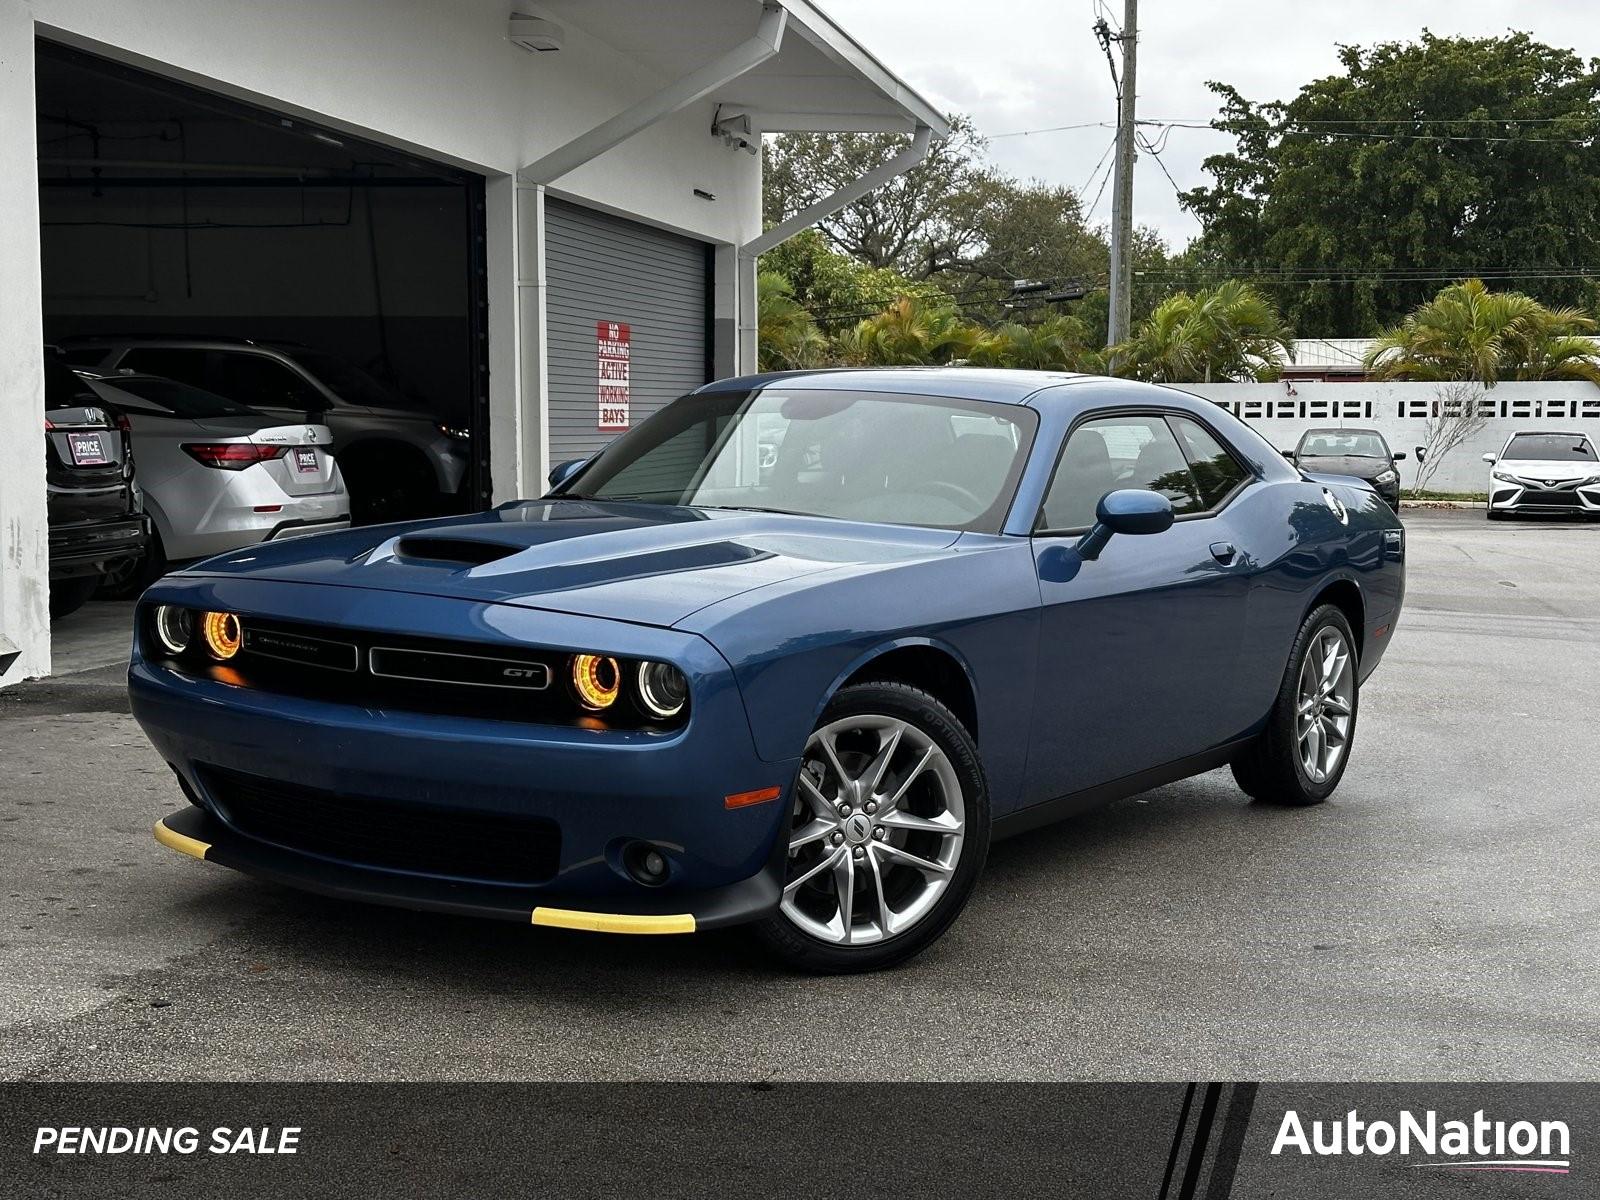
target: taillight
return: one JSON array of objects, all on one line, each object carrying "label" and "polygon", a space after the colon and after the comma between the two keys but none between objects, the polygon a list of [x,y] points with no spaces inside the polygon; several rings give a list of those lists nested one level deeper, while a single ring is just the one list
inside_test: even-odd
[{"label": "taillight", "polygon": [[127,415],[119,413],[115,416],[114,421],[115,428],[124,433],[132,433],[132,428],[131,421]]},{"label": "taillight", "polygon": [[282,445],[257,445],[246,443],[187,443],[182,446],[184,451],[201,463],[209,467],[232,470],[241,470],[253,465],[282,457],[288,448]]}]

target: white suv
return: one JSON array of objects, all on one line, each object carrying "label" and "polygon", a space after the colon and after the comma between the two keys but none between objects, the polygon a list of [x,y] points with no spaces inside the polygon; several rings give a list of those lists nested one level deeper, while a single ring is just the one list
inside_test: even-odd
[{"label": "white suv", "polygon": [[1582,433],[1542,432],[1513,432],[1499,455],[1485,454],[1482,458],[1491,465],[1487,519],[1494,520],[1515,513],[1585,513],[1600,517],[1600,459],[1590,438]]}]

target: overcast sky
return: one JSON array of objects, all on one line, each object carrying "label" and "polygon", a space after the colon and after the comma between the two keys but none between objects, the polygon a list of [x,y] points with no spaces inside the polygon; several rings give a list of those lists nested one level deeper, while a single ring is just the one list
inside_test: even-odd
[{"label": "overcast sky", "polygon": [[[1114,135],[1108,127],[1016,137],[995,137],[1013,131],[1115,119],[1115,99],[1106,61],[1091,29],[1100,6],[1090,0],[827,0],[823,6],[884,62],[943,110],[969,112],[990,141],[991,160],[1015,175],[1085,188],[1084,207],[1094,204],[1101,177],[1093,173]],[[1214,79],[1235,85],[1251,100],[1288,99],[1303,83],[1338,70],[1335,46],[1415,38],[1425,25],[1439,35],[1495,36],[1514,28],[1587,57],[1600,55],[1600,29],[1591,0],[1453,0],[1448,4],[1393,0],[1347,0],[1302,3],[1225,0],[1141,0],[1137,111],[1140,118],[1210,118],[1217,102],[1204,84]],[[1146,154],[1136,171],[1135,220],[1154,226],[1178,249],[1198,231],[1198,223],[1177,204],[1173,185]],[[1160,158],[1184,190],[1208,180],[1200,165],[1206,155],[1230,148],[1232,141],[1212,131],[1174,129]],[[1092,213],[1096,223],[1109,219],[1109,187]],[[1111,23],[1121,24],[1123,0],[1106,0]]]}]

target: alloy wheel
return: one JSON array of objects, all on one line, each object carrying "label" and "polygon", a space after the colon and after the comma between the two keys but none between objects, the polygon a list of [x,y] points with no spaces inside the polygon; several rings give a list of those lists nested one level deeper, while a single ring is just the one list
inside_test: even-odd
[{"label": "alloy wheel", "polygon": [[1301,765],[1308,779],[1315,784],[1322,784],[1335,773],[1347,750],[1354,708],[1354,657],[1343,633],[1333,626],[1324,626],[1315,636],[1307,650],[1301,669],[1297,693],[1296,727]]},{"label": "alloy wheel", "polygon": [[902,934],[926,918],[948,888],[960,860],[966,830],[965,798],[956,772],[944,749],[917,725],[886,715],[851,716],[820,727],[808,741],[796,789],[787,878],[779,911],[797,928],[817,940],[841,946],[867,945]]}]

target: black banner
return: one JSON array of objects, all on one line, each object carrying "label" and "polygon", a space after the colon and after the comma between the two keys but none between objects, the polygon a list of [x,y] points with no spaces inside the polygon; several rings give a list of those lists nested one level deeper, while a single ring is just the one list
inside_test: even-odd
[{"label": "black banner", "polygon": [[1347,1085],[1199,1084],[918,1084],[0,1085],[0,1193],[21,1196],[632,1196],[1082,1196],[1114,1200],[1216,1200],[1277,1197],[1573,1197],[1593,1195],[1600,1085]]}]

